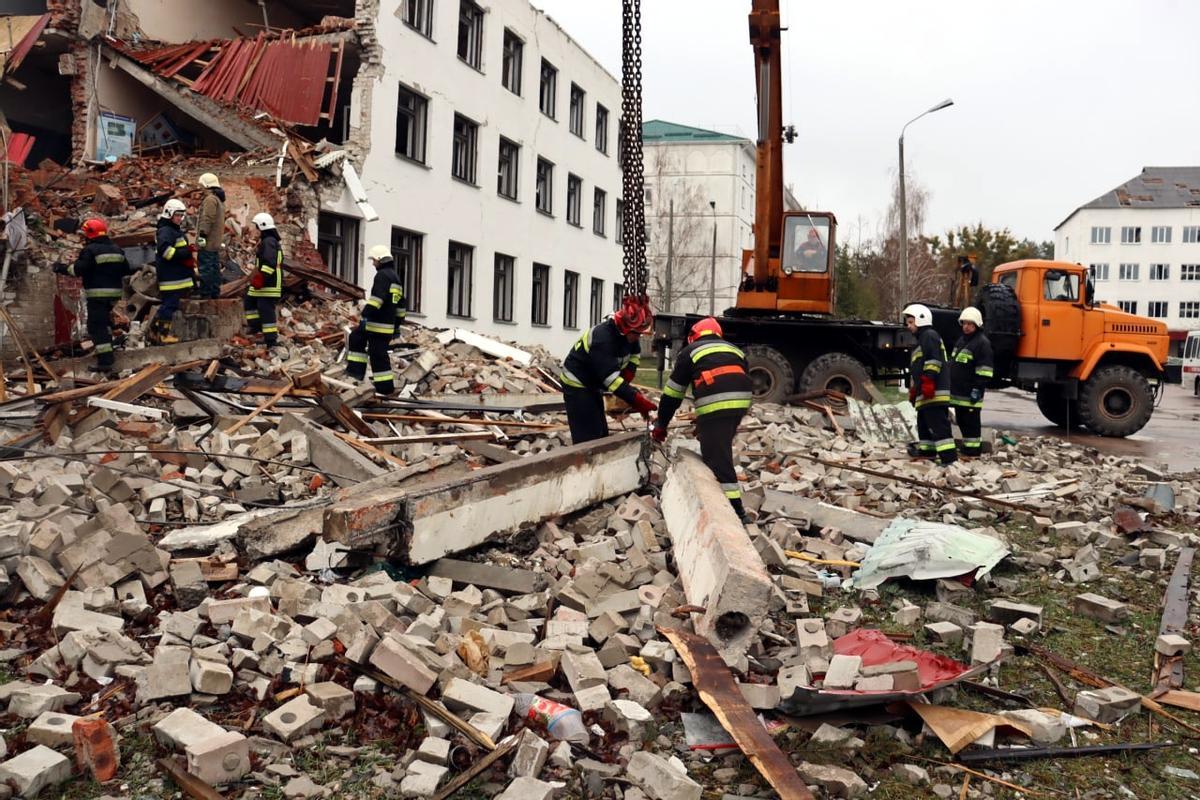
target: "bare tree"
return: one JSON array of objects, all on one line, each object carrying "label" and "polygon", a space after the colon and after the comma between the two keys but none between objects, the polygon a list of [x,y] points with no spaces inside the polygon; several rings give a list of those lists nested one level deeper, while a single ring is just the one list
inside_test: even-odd
[{"label": "bare tree", "polygon": [[882,244],[882,271],[877,270],[872,279],[881,302],[881,312],[888,317],[897,317],[904,303],[940,300],[945,294],[947,281],[951,279],[932,251],[929,239],[924,232],[929,196],[928,190],[906,170],[906,198],[909,276],[909,298],[900,297],[899,277],[900,267],[900,239],[899,186],[898,175],[893,181],[891,202],[886,213],[879,239]]}]

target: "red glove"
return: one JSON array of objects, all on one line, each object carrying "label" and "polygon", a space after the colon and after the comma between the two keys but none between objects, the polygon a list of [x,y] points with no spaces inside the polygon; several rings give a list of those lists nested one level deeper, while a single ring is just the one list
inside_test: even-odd
[{"label": "red glove", "polygon": [[250,281],[251,286],[256,289],[262,289],[265,285],[266,275],[258,269],[252,275]]},{"label": "red glove", "polygon": [[651,412],[657,410],[657,405],[654,403],[643,394],[639,392],[635,394],[631,404],[632,408],[648,420]]},{"label": "red glove", "polygon": [[627,383],[633,383],[636,376],[636,368],[632,365],[628,365],[620,371],[620,377]]},{"label": "red glove", "polygon": [[932,399],[935,395],[936,385],[932,376],[923,373],[920,377],[920,388],[921,396],[927,400]]},{"label": "red glove", "polygon": [[915,404],[917,393],[917,388],[915,384],[909,386],[908,391],[908,400],[910,404]]},{"label": "red glove", "polygon": [[651,437],[653,441],[660,444],[664,443],[667,436],[667,430],[664,428],[656,426],[651,430]]}]

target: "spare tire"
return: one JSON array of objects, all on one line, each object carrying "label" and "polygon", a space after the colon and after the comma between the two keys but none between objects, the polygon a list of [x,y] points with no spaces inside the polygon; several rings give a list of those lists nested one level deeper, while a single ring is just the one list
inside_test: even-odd
[{"label": "spare tire", "polygon": [[992,344],[995,376],[991,383],[992,388],[1002,385],[1002,379],[1010,375],[1010,366],[1015,354],[1022,333],[1020,304],[1014,291],[1007,284],[991,283],[981,287],[975,299],[975,307],[980,310],[984,321],[984,331]]}]

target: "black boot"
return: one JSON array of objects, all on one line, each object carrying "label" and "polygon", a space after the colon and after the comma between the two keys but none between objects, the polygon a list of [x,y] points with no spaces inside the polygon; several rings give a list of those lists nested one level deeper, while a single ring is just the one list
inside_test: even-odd
[{"label": "black boot", "polygon": [[730,504],[737,515],[740,521],[744,524],[750,521],[746,511],[744,507],[743,502],[740,498],[730,498]]}]

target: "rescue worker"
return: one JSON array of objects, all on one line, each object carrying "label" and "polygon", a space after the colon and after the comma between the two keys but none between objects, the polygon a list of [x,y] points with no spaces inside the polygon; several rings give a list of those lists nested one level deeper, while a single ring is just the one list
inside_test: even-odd
[{"label": "rescue worker", "polygon": [[665,387],[652,437],[658,443],[665,441],[670,421],[691,386],[702,459],[712,471],[739,518],[745,521],[746,516],[734,463],[732,445],[739,424],[751,404],[752,385],[743,351],[723,338],[723,332],[717,320],[709,316],[692,326],[687,344],[676,356],[670,378]]},{"label": "rescue worker", "polygon": [[376,271],[369,296],[363,308],[359,324],[349,335],[347,353],[347,374],[355,380],[364,380],[369,362],[376,395],[390,395],[395,391],[394,378],[390,358],[390,343],[396,331],[396,327],[404,321],[406,312],[402,283],[390,248],[385,245],[376,245],[367,253]]},{"label": "rescue worker", "polygon": [[963,456],[978,456],[982,453],[981,420],[984,393],[994,373],[993,355],[990,340],[982,331],[983,321],[981,313],[976,307],[966,307],[958,318],[963,333],[954,346],[950,361],[950,371],[951,405],[955,411],[956,421],[962,434]]},{"label": "rescue worker", "polygon": [[573,443],[578,444],[606,437],[609,433],[605,411],[604,392],[610,392],[627,403],[648,421],[657,406],[632,385],[640,359],[639,337],[650,331],[654,319],[646,301],[627,297],[622,307],[609,318],[587,331],[578,339],[566,357],[559,377],[563,387],[564,401]]},{"label": "rescue worker", "polygon": [[272,349],[278,342],[278,329],[276,313],[276,306],[282,296],[283,268],[283,252],[279,235],[272,216],[264,211],[252,217],[252,222],[261,233],[253,269],[244,299],[245,320],[251,333],[262,333],[265,346]]},{"label": "rescue worker", "polygon": [[199,209],[196,229],[200,286],[199,296],[204,299],[215,299],[219,297],[221,282],[221,252],[223,245],[225,218],[225,194],[219,183],[218,177],[212,173],[204,173],[198,180],[200,186],[208,190],[201,203]]},{"label": "rescue worker", "polygon": [[160,304],[148,334],[149,341],[154,344],[172,344],[180,341],[171,331],[173,318],[180,306],[181,299],[190,293],[195,284],[195,255],[182,230],[182,225],[186,212],[186,206],[182,201],[174,198],[166,202],[157,222],[156,245],[156,271]]},{"label": "rescue worker", "polygon": [[83,221],[80,231],[87,241],[73,265],[54,264],[54,273],[81,278],[83,286],[87,319],[86,328],[95,346],[96,360],[93,372],[112,372],[114,360],[111,314],[115,304],[123,298],[123,279],[132,272],[123,250],[112,242],[105,222],[97,217]]},{"label": "rescue worker", "polygon": [[906,326],[918,340],[910,356],[909,402],[916,407],[919,442],[909,445],[909,455],[925,458],[936,458],[943,466],[957,461],[956,445],[951,431],[949,412],[950,390],[950,373],[943,341],[932,325],[932,313],[926,305],[912,304],[902,310]]}]

